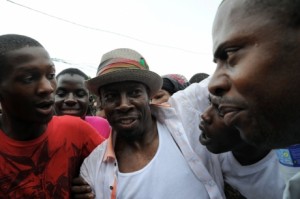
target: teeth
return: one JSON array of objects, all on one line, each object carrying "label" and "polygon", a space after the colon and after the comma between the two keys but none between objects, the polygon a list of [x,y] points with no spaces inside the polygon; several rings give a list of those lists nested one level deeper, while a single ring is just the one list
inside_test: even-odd
[{"label": "teeth", "polygon": [[122,124],[129,124],[133,122],[133,119],[124,119],[120,121]]}]

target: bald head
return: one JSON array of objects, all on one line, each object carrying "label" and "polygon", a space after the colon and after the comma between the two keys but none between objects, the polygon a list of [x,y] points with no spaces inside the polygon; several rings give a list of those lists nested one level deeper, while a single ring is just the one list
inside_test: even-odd
[{"label": "bald head", "polygon": [[221,7],[225,2],[227,3],[231,1],[233,2],[236,1],[243,1],[245,8],[244,12],[245,16],[247,16],[257,14],[264,14],[268,15],[268,17],[278,21],[280,23],[288,27],[299,27],[300,25],[300,11],[299,13],[300,5],[300,0],[223,0],[220,5]]}]

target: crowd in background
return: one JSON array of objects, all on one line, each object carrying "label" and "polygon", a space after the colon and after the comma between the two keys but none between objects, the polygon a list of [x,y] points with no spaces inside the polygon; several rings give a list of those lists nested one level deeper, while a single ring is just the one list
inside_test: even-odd
[{"label": "crowd in background", "polygon": [[[138,51],[128,48],[114,49],[102,55],[95,77],[90,78],[82,71],[76,68],[68,68],[56,74],[54,65],[49,54],[42,44],[29,36],[10,34],[0,36],[0,98],[1,106],[0,129],[0,198],[97,198],[101,199],[126,198],[173,198],[230,199],[253,198],[292,199],[300,197],[300,174],[297,169],[288,175],[280,168],[281,163],[291,167],[298,164],[296,151],[300,138],[298,131],[300,105],[298,92],[300,72],[298,65],[300,25],[299,2],[273,0],[253,1],[227,0],[222,2],[217,12],[213,27],[213,45],[216,70],[211,76],[200,71],[188,80],[181,74],[165,74],[161,76],[151,70],[145,58]],[[275,152],[280,148],[292,153],[291,162],[284,162]]]}]

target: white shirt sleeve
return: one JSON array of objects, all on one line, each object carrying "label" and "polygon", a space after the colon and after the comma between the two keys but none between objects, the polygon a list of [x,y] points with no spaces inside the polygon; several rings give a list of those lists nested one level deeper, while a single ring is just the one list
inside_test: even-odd
[{"label": "white shirt sleeve", "polygon": [[300,188],[299,190],[300,184],[300,172],[298,173],[289,180],[284,191],[283,198],[284,199],[299,199],[300,197]]}]

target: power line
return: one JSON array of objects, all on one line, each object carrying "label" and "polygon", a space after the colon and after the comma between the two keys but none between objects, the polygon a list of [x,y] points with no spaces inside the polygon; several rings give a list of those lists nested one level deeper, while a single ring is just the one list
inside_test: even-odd
[{"label": "power line", "polygon": [[30,7],[24,5],[10,0],[7,0],[8,2],[19,6],[30,10],[46,16],[62,21],[73,25],[88,29],[96,31],[104,32],[110,34],[111,34],[129,39],[150,45],[167,48],[183,51],[187,53],[200,54],[205,54],[207,53],[203,53],[181,48],[167,45],[154,43],[139,39],[134,37],[119,33],[102,29],[97,28],[88,26],[81,24],[68,20],[64,19],[60,17],[57,17]]}]

